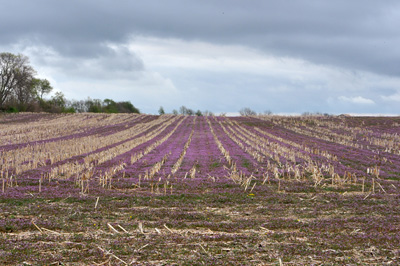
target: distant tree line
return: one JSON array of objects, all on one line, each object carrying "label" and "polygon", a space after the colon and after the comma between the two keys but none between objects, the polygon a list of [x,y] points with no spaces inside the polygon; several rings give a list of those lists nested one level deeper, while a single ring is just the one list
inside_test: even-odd
[{"label": "distant tree line", "polygon": [[[242,116],[253,116],[257,115],[257,112],[256,112],[250,108],[249,107],[245,107],[239,110],[239,114]],[[259,115],[271,115],[273,114],[272,111],[268,110],[265,110],[264,113],[259,113]]]},{"label": "distant tree line", "polygon": [[21,111],[38,112],[50,112],[55,113],[68,112],[72,113],[79,112],[94,112],[117,113],[141,113],[130,101],[116,102],[110,99],[100,100],[87,98],[89,99],[80,101],[74,100],[67,100],[62,92],[57,92],[49,99],[43,98],[54,90],[48,79],[40,79],[35,77],[36,71],[30,66],[28,57],[20,54],[16,55],[11,53],[0,53],[0,112],[17,112]]},{"label": "distant tree line", "polygon": [[[185,115],[194,116],[192,115],[201,116],[212,116],[215,114],[212,112],[207,110],[203,111],[203,112],[199,110],[195,111],[192,109],[188,108],[185,106],[181,106],[178,110],[173,108],[172,113],[174,115]],[[255,111],[248,107],[245,107],[239,110],[239,114],[242,116],[254,116],[258,115]],[[161,105],[158,111],[159,115],[163,115],[166,114],[165,110]],[[259,115],[270,115],[274,114],[269,110],[267,110],[263,112],[265,113],[260,113]],[[221,116],[225,116],[227,114],[225,113],[220,113],[219,115]]]},{"label": "distant tree line", "polygon": [[[192,109],[188,108],[185,106],[181,106],[179,109],[179,111],[175,109],[172,110],[172,114],[175,115],[183,115],[194,116],[192,115],[201,116],[210,116],[214,115],[212,112],[207,110],[202,112],[202,111],[199,110],[195,111]],[[158,111],[159,115],[163,115],[166,114],[166,113],[163,107],[161,105]]]},{"label": "distant tree line", "polygon": [[97,99],[92,99],[88,98],[87,100],[76,100],[66,101],[65,105],[67,109],[73,112],[77,112],[79,113],[83,112],[104,113],[140,113],[139,109],[135,107],[132,103],[128,101],[116,102],[110,99],[101,100]]}]

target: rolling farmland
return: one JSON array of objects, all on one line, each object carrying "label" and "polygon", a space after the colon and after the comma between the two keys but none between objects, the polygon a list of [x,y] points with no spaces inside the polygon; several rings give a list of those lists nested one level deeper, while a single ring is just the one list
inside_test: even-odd
[{"label": "rolling farmland", "polygon": [[400,258],[400,117],[305,116],[297,117],[269,116],[240,117],[109,114],[47,114],[22,113],[0,115],[0,233],[0,264],[17,264],[34,265],[60,262],[64,265],[86,264],[91,265],[229,265],[236,264],[257,265],[384,264],[399,264]]}]

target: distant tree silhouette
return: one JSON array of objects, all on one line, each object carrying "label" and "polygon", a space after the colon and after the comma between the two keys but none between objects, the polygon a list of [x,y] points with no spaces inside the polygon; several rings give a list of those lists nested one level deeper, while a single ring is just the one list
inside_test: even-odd
[{"label": "distant tree silhouette", "polygon": [[239,111],[239,112],[241,116],[246,116],[257,115],[257,113],[251,109],[247,107],[243,108]]},{"label": "distant tree silhouette", "polygon": [[161,105],[158,111],[159,115],[164,115],[165,113],[164,109]]}]

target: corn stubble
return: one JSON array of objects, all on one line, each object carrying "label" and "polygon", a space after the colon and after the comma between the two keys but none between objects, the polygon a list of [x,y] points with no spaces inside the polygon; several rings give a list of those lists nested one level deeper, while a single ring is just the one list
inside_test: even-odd
[{"label": "corn stubble", "polygon": [[[251,205],[250,200],[258,201],[257,209],[268,205],[263,200],[269,197],[297,198],[305,210],[319,197],[335,197],[332,193],[341,197],[339,201],[348,197],[359,197],[362,202],[380,198],[395,197],[399,193],[400,167],[400,127],[398,118],[366,118],[307,116],[296,117],[268,116],[238,117],[234,118],[209,116],[199,117],[164,115],[160,116],[123,114],[119,115],[91,114],[55,115],[50,114],[22,114],[18,115],[1,115],[0,120],[0,160],[1,199],[25,197],[68,198],[75,193],[78,197],[95,198],[91,208],[96,212],[100,212],[108,195],[119,193],[133,197],[147,197],[151,206],[163,199],[180,195],[229,195],[233,198],[244,197],[246,204]],[[132,222],[132,226],[138,226],[138,230],[132,231],[130,222],[107,222],[103,228],[115,236],[142,234],[147,239],[154,234],[145,232],[144,225],[148,224],[150,232],[155,228],[154,237],[169,235],[170,239],[188,237],[192,229],[180,233],[172,221],[169,225],[145,222],[143,217]],[[210,259],[218,254],[225,258],[225,253],[244,258],[246,254],[232,253],[232,247],[225,243],[222,250],[210,240],[210,248],[203,242],[194,244],[199,248],[193,256],[199,261],[202,255]],[[97,252],[101,251],[109,263],[127,264],[130,260],[136,262],[140,255],[125,256],[99,246]],[[257,225],[257,229],[250,229],[261,237],[268,236],[278,240],[280,236],[274,231],[291,225],[275,225],[272,221]],[[300,258],[295,251],[281,249],[278,255],[269,250],[269,262],[283,264],[287,261],[295,261]],[[43,235],[50,234],[64,237],[63,229],[37,224],[33,220],[29,224]],[[219,229],[197,220],[201,228],[209,226],[207,233],[195,229],[196,240],[200,233],[208,235]],[[242,230],[225,228],[219,233],[228,238],[230,230],[243,237],[249,237]],[[201,215],[176,213],[187,219],[198,219]],[[316,236],[309,221],[304,220],[305,230]],[[301,223],[290,220],[297,235]],[[154,244],[147,243],[138,248],[138,254]],[[237,218],[227,213],[233,227]],[[266,258],[257,254],[255,261],[262,262]],[[396,221],[399,217],[395,215],[389,218]],[[220,212],[227,206],[217,206]],[[246,223],[252,219],[240,218]],[[337,254],[327,252],[337,259]],[[259,214],[253,218],[259,222]],[[359,233],[356,227],[353,235]],[[0,217],[4,221],[8,221],[6,217]],[[222,227],[229,225],[220,223]]]}]

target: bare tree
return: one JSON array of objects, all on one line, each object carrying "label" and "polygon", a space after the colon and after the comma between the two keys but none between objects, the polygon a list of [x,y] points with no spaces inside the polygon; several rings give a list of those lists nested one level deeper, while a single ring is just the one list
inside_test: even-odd
[{"label": "bare tree", "polygon": [[[14,95],[18,97],[27,87],[33,77],[34,72],[33,68],[29,66],[29,61],[27,57],[22,55],[15,55],[11,53],[0,53],[0,109],[4,108],[4,105],[7,100]],[[15,91],[19,89],[19,92]]]},{"label": "bare tree", "polygon": [[188,108],[185,106],[181,106],[179,109],[179,113],[183,115],[187,115],[191,116],[195,114],[195,113],[192,109]]},{"label": "bare tree", "polygon": [[187,115],[188,109],[187,107],[183,106],[182,105],[179,109],[179,113],[183,115]]},{"label": "bare tree", "polygon": [[263,114],[268,115],[272,115],[273,114],[271,110],[267,110],[263,112],[265,113]]},{"label": "bare tree", "polygon": [[204,112],[203,110],[203,115],[206,116],[213,116],[214,115],[213,112],[209,111],[210,110],[205,110]]},{"label": "bare tree", "polygon": [[246,116],[257,115],[257,113],[251,109],[247,107],[243,108],[239,111],[239,112],[241,116]]},{"label": "bare tree", "polygon": [[88,112],[88,107],[85,100],[73,100],[68,102],[67,103],[67,107],[69,108],[71,107],[75,109],[75,111],[79,113]]},{"label": "bare tree", "polygon": [[26,64],[24,64],[19,68],[15,70],[16,81],[17,79],[16,85],[13,90],[13,94],[14,94],[17,101],[18,107],[19,110],[26,111],[27,107],[28,104],[33,100],[34,96],[33,85],[32,87],[33,81],[33,76],[35,73],[34,69],[30,66]]}]

